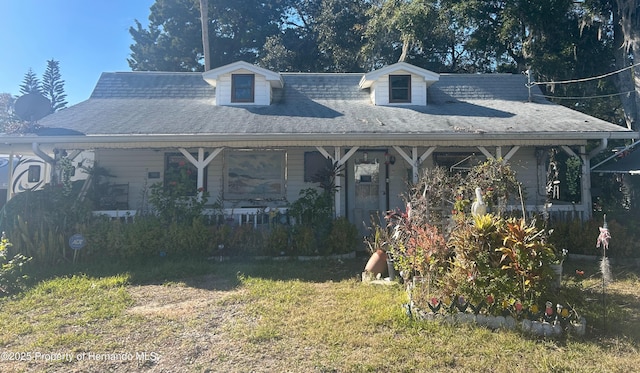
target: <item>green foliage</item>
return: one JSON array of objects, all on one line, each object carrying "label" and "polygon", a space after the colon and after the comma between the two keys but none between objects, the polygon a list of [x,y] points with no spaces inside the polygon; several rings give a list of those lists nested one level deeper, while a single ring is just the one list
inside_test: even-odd
[{"label": "green foliage", "polygon": [[314,230],[311,226],[307,225],[297,225],[292,228],[292,247],[294,252],[300,255],[309,256],[319,255],[318,244]]},{"label": "green foliage", "polygon": [[47,185],[44,189],[36,191],[26,191],[18,194],[5,205],[2,223],[2,228],[12,239],[15,250],[24,255],[30,257],[39,264],[50,265],[66,261],[72,261],[75,254],[68,246],[68,240],[72,235],[77,233],[86,234],[86,225],[92,218],[89,203],[77,201],[76,196],[82,182],[77,182],[70,185],[70,189],[63,186],[55,186]]},{"label": "green foliage", "polygon": [[51,113],[55,112],[66,107],[67,102],[65,101],[66,95],[64,92],[64,80],[62,80],[58,61],[52,59],[47,61],[47,67],[42,77],[42,94],[51,102]]},{"label": "green foliage", "polygon": [[[443,236],[436,227],[420,221],[420,217],[424,215],[421,209],[415,209],[411,204],[407,204],[407,212],[389,212],[386,217],[387,225],[390,230],[385,230],[386,236],[383,241],[388,242],[388,252],[393,260],[396,268],[403,273],[405,280],[409,280],[413,275],[422,276],[432,275],[436,276],[442,274],[448,266],[449,251]],[[417,206],[424,207],[425,204]]]},{"label": "green foliage", "polygon": [[271,228],[267,234],[266,252],[265,253],[266,255],[277,256],[284,252],[288,254],[292,251],[289,244],[289,229],[282,225],[276,225]]},{"label": "green foliage", "polygon": [[463,199],[473,200],[475,187],[480,187],[483,193],[483,200],[491,210],[500,215],[504,213],[507,203],[511,201],[520,201],[524,197],[520,195],[521,189],[521,183],[518,181],[515,173],[507,162],[504,162],[500,159],[489,159],[483,163],[472,168],[468,174],[464,179],[460,189]]},{"label": "green foliage", "polygon": [[[603,224],[602,216],[596,215],[590,220],[584,222],[578,219],[567,221],[554,221],[548,225],[553,231],[549,237],[549,241],[560,251],[564,249],[570,254],[593,255],[602,255],[602,249],[596,248],[595,244],[599,233],[599,229]],[[614,214],[607,214],[607,224],[612,237],[609,249],[606,256],[618,258],[640,258],[640,233],[637,228],[640,223],[634,212],[622,212]]]},{"label": "green foliage", "polygon": [[155,216],[138,216],[133,222],[125,223],[119,220],[114,220],[104,217],[94,219],[88,228],[87,239],[87,245],[79,259],[86,260],[97,260],[101,258],[109,258],[113,260],[129,260],[134,259],[145,260],[152,257],[204,257],[212,253],[217,246],[218,242],[209,226],[205,225],[202,218],[197,218],[189,222],[172,222],[168,224],[159,217]]},{"label": "green foliage", "polygon": [[0,133],[13,133],[17,131],[26,125],[15,113],[14,106],[16,98],[9,93],[0,93]]},{"label": "green foliage", "polygon": [[[201,35],[200,8],[193,0],[158,0],[151,8],[148,27],[144,28],[138,20],[129,30],[134,42],[131,46],[132,52],[128,62],[133,71],[202,71],[203,48]],[[278,33],[279,27],[284,21],[283,2],[273,0],[256,3],[248,0],[223,0],[209,3],[208,19],[212,20],[209,30],[209,35],[212,67],[217,67],[240,60],[254,63],[267,37]]]},{"label": "green foliage", "polygon": [[552,291],[552,277],[550,265],[555,259],[555,248],[546,241],[545,231],[536,227],[534,223],[528,223],[523,219],[511,218],[505,219],[489,214],[474,217],[473,223],[461,222],[452,233],[448,244],[455,253],[451,269],[446,275],[441,284],[440,293],[450,297],[463,296],[477,304],[489,297],[513,303],[519,302],[527,309]]},{"label": "green foliage", "polygon": [[340,217],[340,218],[333,220],[331,230],[327,242],[327,249],[326,254],[345,254],[354,251],[359,243],[359,236],[357,227],[346,219],[345,217]]},{"label": "green foliage", "polygon": [[[528,308],[552,290],[552,278],[549,266],[555,258],[554,246],[548,242],[546,231],[523,219],[507,218],[502,216],[508,201],[513,197],[520,197],[520,185],[509,165],[499,160],[490,160],[472,168],[466,176],[448,174],[444,169],[436,169],[424,173],[419,181],[410,191],[406,211],[389,212],[386,217],[387,228],[376,228],[374,237],[369,239],[370,245],[387,246],[396,267],[408,282],[414,274],[425,281],[417,283],[415,292],[423,294],[413,302],[424,302],[419,306],[427,310],[431,297],[456,299],[460,297],[479,304],[489,297],[506,301],[512,306],[517,303]],[[470,215],[468,209],[475,187],[480,187],[484,194],[484,201],[495,210],[496,214]],[[447,201],[452,200],[456,195],[452,220],[445,215]],[[432,221],[443,227],[439,231]]]},{"label": "green foliage", "polygon": [[41,84],[39,80],[36,75],[30,67],[25,74],[21,85],[20,86],[20,94],[24,95],[32,93],[37,93],[42,94],[42,89]]},{"label": "green foliage", "polygon": [[177,167],[171,169],[172,172],[165,175],[165,183],[158,182],[151,185],[150,190],[149,202],[155,209],[160,218],[167,224],[177,222],[190,224],[194,219],[201,218],[204,207],[208,199],[208,192],[203,189],[196,189],[196,184],[192,176],[194,167],[182,161]]},{"label": "green foliage", "polygon": [[[317,247],[323,247],[327,245],[326,240],[330,233],[333,220],[333,191],[329,189],[321,191],[315,188],[308,188],[300,191],[300,197],[290,205],[288,212],[290,216],[294,218],[296,225],[303,225],[313,230]],[[310,249],[305,244],[305,250]]]},{"label": "green foliage", "polygon": [[0,241],[0,297],[9,294],[13,293],[22,288],[27,276],[22,273],[22,266],[31,259],[19,253],[12,256],[9,252],[9,248],[13,245],[9,241],[4,232],[3,231]]}]

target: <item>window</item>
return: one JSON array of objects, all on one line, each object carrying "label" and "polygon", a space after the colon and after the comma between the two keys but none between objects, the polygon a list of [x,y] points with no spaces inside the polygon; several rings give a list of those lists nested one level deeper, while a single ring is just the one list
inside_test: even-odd
[{"label": "window", "polygon": [[28,182],[39,182],[40,180],[41,170],[41,166],[39,165],[30,165],[28,169],[28,173],[27,178]]},{"label": "window", "polygon": [[411,75],[389,75],[389,103],[411,103]]},{"label": "window", "polygon": [[304,182],[308,182],[325,184],[329,182],[330,174],[332,171],[333,166],[331,160],[325,157],[318,151],[312,151],[310,152],[305,152],[304,157]]},{"label": "window", "polygon": [[[197,168],[185,158],[183,154],[179,153],[167,153],[165,157],[164,185],[167,190],[170,190],[179,196],[195,196],[197,193]],[[206,171],[204,179],[206,182]]]},{"label": "window", "polygon": [[252,74],[232,74],[232,93],[231,102],[246,102],[250,103],[254,102],[254,98],[255,76]]},{"label": "window", "polygon": [[282,151],[230,151],[226,157],[226,168],[225,197],[242,199],[273,198],[279,198],[284,197],[285,189],[284,173],[285,161],[285,153]]}]

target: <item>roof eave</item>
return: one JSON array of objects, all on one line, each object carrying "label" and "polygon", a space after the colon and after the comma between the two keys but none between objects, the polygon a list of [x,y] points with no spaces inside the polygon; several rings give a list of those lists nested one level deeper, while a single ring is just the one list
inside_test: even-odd
[{"label": "roof eave", "polygon": [[532,133],[512,132],[479,133],[437,132],[383,133],[379,132],[351,133],[274,133],[178,134],[127,134],[105,135],[71,136],[4,136],[0,145],[42,143],[40,144],[71,143],[142,143],[171,142],[236,141],[240,140],[263,141],[272,141],[276,140],[293,141],[344,140],[374,138],[379,140],[382,135],[384,140],[390,143],[405,141],[427,140],[456,141],[472,142],[476,140],[484,142],[488,140],[511,140],[514,144],[532,140],[579,141],[609,139],[638,139],[640,136],[638,132],[629,131],[609,132],[539,132]]}]

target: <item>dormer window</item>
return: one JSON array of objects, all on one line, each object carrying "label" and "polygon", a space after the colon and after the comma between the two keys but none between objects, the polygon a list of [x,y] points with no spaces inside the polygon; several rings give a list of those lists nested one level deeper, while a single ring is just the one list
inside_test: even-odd
[{"label": "dormer window", "polygon": [[411,103],[411,75],[389,75],[389,103]]},{"label": "dormer window", "polygon": [[246,102],[247,103],[253,103],[255,95],[255,74],[232,74],[231,102],[238,103]]}]

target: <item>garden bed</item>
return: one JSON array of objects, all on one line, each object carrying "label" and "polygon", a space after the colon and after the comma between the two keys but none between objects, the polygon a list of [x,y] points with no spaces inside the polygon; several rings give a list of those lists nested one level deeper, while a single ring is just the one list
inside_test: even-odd
[{"label": "garden bed", "polygon": [[586,318],[581,318],[578,320],[558,315],[546,315],[540,319],[518,318],[510,315],[504,316],[500,315],[496,316],[487,314],[480,313],[476,314],[468,312],[463,312],[443,313],[430,311],[426,312],[410,303],[404,305],[408,315],[418,320],[431,321],[454,325],[473,324],[495,330],[503,329],[508,330],[519,330],[525,333],[537,336],[552,337],[558,337],[566,333],[571,333],[578,336],[584,336],[586,331]]}]

